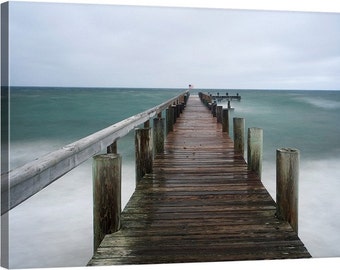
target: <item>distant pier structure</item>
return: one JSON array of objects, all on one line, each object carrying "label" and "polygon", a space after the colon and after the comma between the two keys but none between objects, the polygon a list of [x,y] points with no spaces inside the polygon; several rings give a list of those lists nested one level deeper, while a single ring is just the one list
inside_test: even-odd
[{"label": "distant pier structure", "polygon": [[217,102],[224,101],[230,101],[234,100],[239,101],[241,100],[241,97],[238,92],[236,95],[229,95],[229,94],[227,91],[225,94],[221,94],[218,92],[215,94],[208,93],[211,97],[213,102],[214,101],[219,101]]},{"label": "distant pier structure", "polygon": [[235,109],[231,107],[231,101],[237,100],[235,101],[241,101],[241,97],[238,92],[236,95],[229,95],[229,93],[227,91],[224,96],[223,94],[221,95],[218,91],[215,95],[209,92],[207,93],[201,93],[199,94],[203,96],[203,101],[207,106],[211,107],[215,107],[217,106],[217,102],[221,102],[226,101],[228,102],[228,109],[232,110]]}]

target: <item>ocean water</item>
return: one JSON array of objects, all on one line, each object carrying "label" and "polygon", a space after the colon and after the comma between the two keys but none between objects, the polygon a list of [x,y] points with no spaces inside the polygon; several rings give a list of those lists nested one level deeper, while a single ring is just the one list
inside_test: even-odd
[{"label": "ocean water", "polygon": [[[239,102],[232,102],[233,111],[231,117],[245,117],[246,127],[261,127],[264,131],[263,182],[275,200],[275,157],[277,148],[286,147],[293,147],[300,150],[299,212],[299,235],[313,257],[338,257],[340,253],[340,218],[339,214],[340,199],[338,195],[340,188],[340,126],[338,122],[340,115],[340,91],[228,90],[229,94],[239,93],[243,99]],[[70,143],[126,118],[156,105],[178,94],[182,89],[80,88],[46,88],[16,87],[11,89],[10,98],[10,167],[15,168]],[[14,268],[80,266],[86,265],[92,255],[92,192],[91,161],[90,159],[11,211],[9,215],[10,245],[10,266]],[[125,205],[134,190],[135,180],[133,132],[118,141],[118,150],[123,158],[122,204]],[[226,91],[225,90],[205,90],[213,93]],[[200,90],[193,90],[193,95]]]}]

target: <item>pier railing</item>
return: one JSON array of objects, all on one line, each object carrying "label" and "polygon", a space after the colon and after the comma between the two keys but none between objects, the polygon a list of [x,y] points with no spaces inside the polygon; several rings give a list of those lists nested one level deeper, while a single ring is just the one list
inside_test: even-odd
[{"label": "pier railing", "polygon": [[[6,199],[6,203],[2,203],[1,215],[9,211],[41,190],[82,163],[97,154],[106,149],[108,153],[112,153],[116,147],[116,141],[126,135],[131,131],[144,123],[147,127],[150,119],[156,116],[159,118],[162,112],[166,109],[170,109],[171,113],[175,113],[182,109],[184,103],[188,97],[190,91],[185,91],[157,106],[126,119],[72,143],[67,145],[62,148],[26,164],[7,173],[1,176],[2,180],[1,185],[1,195]],[[172,128],[173,117],[167,117],[167,124],[168,130]]]}]

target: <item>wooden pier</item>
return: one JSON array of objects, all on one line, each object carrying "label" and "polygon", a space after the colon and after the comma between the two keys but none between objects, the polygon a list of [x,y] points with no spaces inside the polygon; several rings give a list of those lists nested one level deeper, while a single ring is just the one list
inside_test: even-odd
[{"label": "wooden pier", "polygon": [[230,95],[227,93],[224,95],[220,95],[220,93],[216,93],[218,94],[213,95],[215,94],[210,94],[211,97],[213,101],[232,101],[236,100],[237,101],[241,101],[241,97],[237,92],[237,95]]},{"label": "wooden pier", "polygon": [[276,204],[261,182],[258,174],[248,169],[242,154],[234,150],[234,143],[226,132],[222,132],[222,123],[218,123],[197,96],[191,96],[183,112],[177,119],[165,140],[164,151],[156,155],[153,162],[153,170],[137,182],[136,190],[121,214],[120,231],[106,235],[88,264],[90,266],[127,264],[202,262],[248,260],[306,258],[311,256],[289,223],[276,217]]}]

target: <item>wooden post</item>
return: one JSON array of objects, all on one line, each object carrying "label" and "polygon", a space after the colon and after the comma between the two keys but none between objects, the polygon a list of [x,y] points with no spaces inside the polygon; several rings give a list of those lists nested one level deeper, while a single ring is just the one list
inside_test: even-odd
[{"label": "wooden post", "polygon": [[248,148],[247,157],[248,169],[255,172],[259,177],[261,179],[262,170],[263,142],[263,131],[261,128],[257,128],[253,127],[248,129]]},{"label": "wooden post", "polygon": [[164,151],[164,118],[154,118],[153,121],[153,143],[155,151],[155,154],[163,153]]},{"label": "wooden post", "polygon": [[185,107],[188,101],[189,97],[189,95],[191,94],[187,93],[184,95],[184,103]]},{"label": "wooden post", "polygon": [[172,107],[173,115],[173,123],[176,123],[177,115],[177,106],[175,105],[170,106]]},{"label": "wooden post", "polygon": [[245,143],[244,139],[245,129],[245,119],[243,118],[233,118],[233,125],[234,143],[234,148],[235,152],[240,153],[244,158],[244,147]]},{"label": "wooden post", "polygon": [[287,148],[277,149],[276,164],[276,190],[277,216],[281,219],[289,222],[296,233],[298,233],[298,190],[299,168],[299,150],[295,149]]},{"label": "wooden post", "polygon": [[214,102],[212,105],[212,111],[213,117],[216,117],[216,110],[217,104]]},{"label": "wooden post", "polygon": [[153,158],[153,152],[152,137],[151,128],[143,128],[139,129],[135,129],[135,144],[136,166],[136,185],[141,178],[146,174],[152,172]]},{"label": "wooden post", "polygon": [[166,126],[167,124],[166,132],[167,134],[172,131],[173,131],[173,113],[171,105],[167,110],[166,108]]},{"label": "wooden post", "polygon": [[176,106],[176,113],[177,113],[176,117],[179,118],[181,113],[181,104],[178,103]]},{"label": "wooden post", "polygon": [[223,106],[218,106],[217,105],[216,110],[217,123],[222,123],[222,112]]},{"label": "wooden post", "polygon": [[118,231],[120,228],[121,200],[121,156],[117,154],[102,154],[93,157],[93,216],[94,244],[94,251],[98,248],[105,235]]},{"label": "wooden post", "polygon": [[149,128],[150,126],[150,120],[148,120],[144,122],[144,128]]},{"label": "wooden post", "polygon": [[184,109],[184,103],[182,102],[177,105],[179,105],[179,109],[181,115],[182,114]]},{"label": "wooden post", "polygon": [[227,109],[223,109],[222,112],[222,130],[223,132],[227,132],[229,135],[229,110]]},{"label": "wooden post", "polygon": [[110,153],[117,154],[117,141],[114,141],[112,144],[107,147],[107,153],[110,154]]}]

